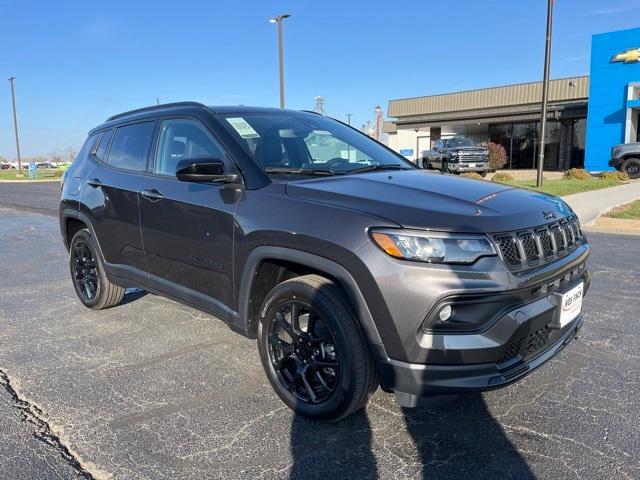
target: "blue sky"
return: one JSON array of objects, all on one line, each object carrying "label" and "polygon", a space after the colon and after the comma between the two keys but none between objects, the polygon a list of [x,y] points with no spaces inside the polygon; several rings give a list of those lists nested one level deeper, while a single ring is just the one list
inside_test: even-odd
[{"label": "blue sky", "polygon": [[[542,74],[546,2],[542,0],[397,1],[271,1],[263,0],[154,2],[132,0],[107,2],[0,0],[0,156],[12,159],[15,155],[8,76],[15,76],[21,143],[23,156],[43,154],[81,144],[87,131],[111,114],[161,101],[195,100],[210,104],[278,105],[277,48],[276,27],[267,20],[282,11],[293,14],[285,23],[285,67],[287,108],[313,109],[315,95],[324,95],[327,113],[343,120],[346,113],[353,113],[353,123],[358,126],[372,118],[377,103],[386,111],[388,99],[539,80]],[[556,0],[552,62],[552,78],[588,74],[591,34],[639,26],[640,0]]]}]

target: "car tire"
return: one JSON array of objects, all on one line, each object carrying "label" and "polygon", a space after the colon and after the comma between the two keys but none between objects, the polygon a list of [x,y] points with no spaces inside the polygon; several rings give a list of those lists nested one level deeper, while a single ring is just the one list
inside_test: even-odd
[{"label": "car tire", "polygon": [[487,176],[488,172],[487,171],[483,171],[481,172],[480,173],[481,177],[485,178]]},{"label": "car tire", "polygon": [[632,179],[636,179],[640,178],[640,159],[636,158],[627,158],[621,165],[621,171],[625,173]]},{"label": "car tire", "polygon": [[363,332],[342,290],[329,279],[316,275],[306,275],[282,282],[271,290],[262,304],[258,329],[258,346],[261,360],[268,379],[275,391],[284,403],[297,413],[308,418],[334,421],[339,420],[362,408],[378,386],[378,375]]},{"label": "car tire", "polygon": [[110,282],[106,275],[105,270],[98,251],[96,242],[88,229],[82,229],[73,236],[70,245],[70,272],[74,287],[79,299],[86,307],[97,310],[113,307],[121,302],[125,293],[125,288],[121,287]]}]

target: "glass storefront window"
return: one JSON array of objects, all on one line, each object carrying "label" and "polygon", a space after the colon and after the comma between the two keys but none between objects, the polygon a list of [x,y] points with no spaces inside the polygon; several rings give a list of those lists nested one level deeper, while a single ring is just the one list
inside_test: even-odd
[{"label": "glass storefront window", "polygon": [[572,147],[570,163],[572,168],[584,168],[586,136],[586,118],[581,118],[573,120],[572,137]]},{"label": "glass storefront window", "polygon": [[535,168],[537,143],[537,132],[536,123],[518,123],[513,125],[512,161],[513,168],[520,169],[528,169]]},{"label": "glass storefront window", "polygon": [[[579,118],[560,121],[556,120],[547,120],[545,136],[545,170],[558,170],[562,167],[582,167],[584,163],[584,158],[586,123],[586,118]],[[489,141],[503,145],[508,157],[508,162],[505,168],[518,169],[536,169],[540,122],[527,122],[525,123],[513,123],[493,124],[489,126]]]},{"label": "glass storefront window", "polygon": [[562,138],[562,123],[551,120],[546,122],[545,137],[545,151],[544,166],[545,170],[559,170],[560,150],[560,146]]}]

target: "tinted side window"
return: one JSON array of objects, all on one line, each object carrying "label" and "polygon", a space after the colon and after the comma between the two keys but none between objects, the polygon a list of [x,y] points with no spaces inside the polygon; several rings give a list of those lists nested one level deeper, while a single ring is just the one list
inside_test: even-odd
[{"label": "tinted side window", "polygon": [[154,122],[145,122],[136,124],[123,126],[116,129],[107,160],[108,165],[118,168],[135,171],[145,171],[147,167],[147,160],[151,146],[154,129]]},{"label": "tinted side window", "polygon": [[215,157],[222,160],[224,156],[223,151],[211,134],[197,121],[189,119],[172,119],[163,121],[154,169],[155,173],[174,176],[178,162],[184,158],[195,159],[199,157]]},{"label": "tinted side window", "polygon": [[109,144],[113,134],[113,130],[109,130],[103,133],[99,144],[95,150],[94,155],[96,158],[102,162],[106,162],[106,155]]},{"label": "tinted side window", "polygon": [[86,140],[78,154],[75,160],[81,160],[85,159],[94,148],[97,142],[100,137],[100,134],[94,134],[89,137]]}]

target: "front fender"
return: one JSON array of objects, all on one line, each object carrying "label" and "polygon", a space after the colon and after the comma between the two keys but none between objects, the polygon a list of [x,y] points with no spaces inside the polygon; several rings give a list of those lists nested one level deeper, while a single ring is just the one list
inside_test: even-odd
[{"label": "front fender", "polygon": [[251,327],[249,299],[256,273],[261,263],[266,260],[278,260],[298,263],[322,272],[337,280],[346,293],[366,335],[376,360],[382,360],[387,358],[380,335],[374,321],[370,310],[361,291],[352,275],[342,266],[332,260],[313,254],[284,247],[270,246],[261,246],[254,249],[248,257],[244,266],[239,291],[239,325],[242,330],[249,331]]}]

